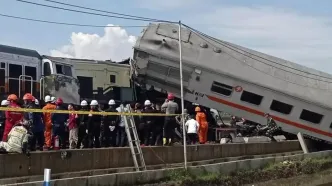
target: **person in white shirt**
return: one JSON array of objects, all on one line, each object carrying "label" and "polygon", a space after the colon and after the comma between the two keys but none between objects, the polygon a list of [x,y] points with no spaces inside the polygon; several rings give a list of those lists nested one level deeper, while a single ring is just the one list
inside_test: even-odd
[{"label": "person in white shirt", "polygon": [[193,119],[194,117],[190,115],[189,118],[185,124],[189,140],[190,143],[192,144],[196,144],[197,140],[197,135],[199,128],[199,123],[194,119]]}]

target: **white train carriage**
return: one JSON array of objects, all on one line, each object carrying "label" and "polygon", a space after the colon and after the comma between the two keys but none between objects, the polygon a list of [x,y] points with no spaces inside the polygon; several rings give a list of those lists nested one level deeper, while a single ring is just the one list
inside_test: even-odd
[{"label": "white train carriage", "polygon": [[[328,74],[261,53],[223,41],[214,39],[205,35],[186,28],[182,28],[182,48],[184,92],[184,99],[212,108],[234,114],[259,123],[267,123],[263,116],[266,112],[271,114],[284,131],[295,134],[299,132],[312,137],[332,142],[332,131],[331,127],[332,117],[331,111],[332,105],[332,76]],[[139,82],[152,85],[174,93],[179,97],[180,94],[179,57],[178,34],[178,25],[162,23],[158,24],[151,24],[146,28],[134,47],[133,66],[134,78]]]}]

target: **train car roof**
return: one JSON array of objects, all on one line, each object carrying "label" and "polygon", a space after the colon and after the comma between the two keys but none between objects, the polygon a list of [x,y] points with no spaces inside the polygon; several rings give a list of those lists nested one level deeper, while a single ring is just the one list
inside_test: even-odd
[{"label": "train car roof", "polygon": [[41,56],[36,50],[34,50],[21,48],[5,45],[1,45],[0,43],[0,52],[7,53],[15,54],[20,55],[32,57],[39,58],[40,60]]},{"label": "train car roof", "polygon": [[[188,65],[195,67],[203,68],[218,74],[219,73],[256,85],[264,87],[312,102],[332,108],[332,101],[330,98],[332,95],[332,75],[327,73],[303,66],[292,62],[259,52],[231,43],[210,37],[202,33],[199,33],[184,27],[181,29],[182,51],[182,57],[184,65]],[[153,23],[143,30],[142,37],[139,37],[134,47],[135,50],[145,52],[157,58],[162,58],[173,61],[179,61],[178,40],[178,25],[166,23]],[[168,46],[164,47],[162,41],[164,38]]]}]

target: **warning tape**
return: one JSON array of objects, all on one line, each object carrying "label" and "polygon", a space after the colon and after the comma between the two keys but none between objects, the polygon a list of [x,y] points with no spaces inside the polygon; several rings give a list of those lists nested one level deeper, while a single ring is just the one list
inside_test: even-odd
[{"label": "warning tape", "polygon": [[111,115],[117,115],[136,116],[178,116],[182,114],[173,114],[155,113],[137,113],[119,112],[108,112],[100,111],[102,112],[88,111],[78,111],[60,110],[51,110],[35,109],[17,108],[0,107],[0,111],[4,111],[23,112],[42,113],[55,113],[70,114],[74,113],[75,114],[82,114],[89,115],[87,114],[98,115],[104,115],[102,116]]}]

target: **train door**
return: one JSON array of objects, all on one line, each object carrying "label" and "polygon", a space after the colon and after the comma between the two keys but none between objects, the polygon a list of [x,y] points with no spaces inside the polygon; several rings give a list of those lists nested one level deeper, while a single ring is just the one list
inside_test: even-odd
[{"label": "train door", "polygon": [[39,97],[39,79],[37,82],[38,72],[38,65],[24,65],[23,74],[20,79],[21,85],[21,91],[22,89],[21,95],[23,95],[28,92],[37,97]]},{"label": "train door", "polygon": [[6,63],[4,62],[0,62],[0,92],[1,100],[5,98],[2,97],[5,96],[7,91],[5,90],[7,89],[6,86]]},{"label": "train door", "polygon": [[53,67],[53,65],[51,61],[47,59],[43,59],[42,62],[42,72],[41,77],[39,81],[40,81],[39,94],[40,92],[40,99],[42,99],[46,96],[45,93],[45,77],[50,76],[55,73]]}]

